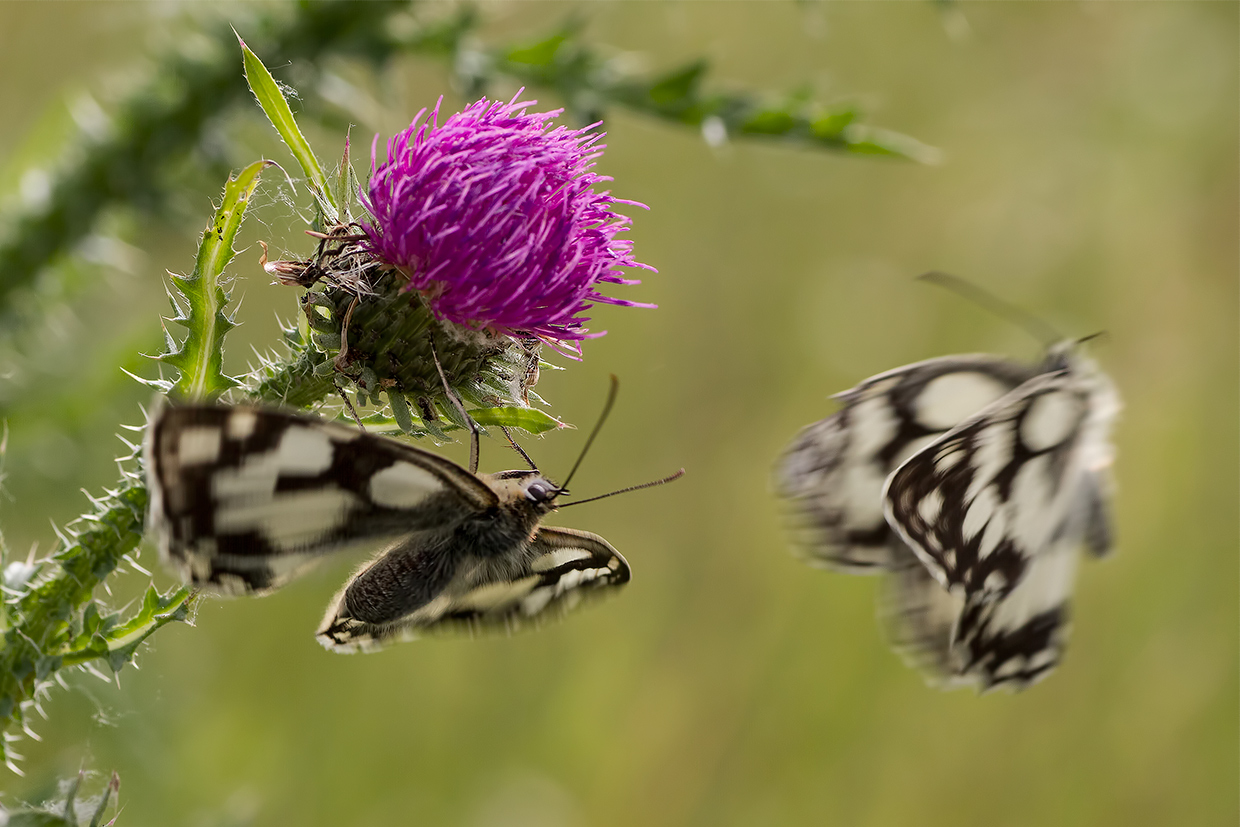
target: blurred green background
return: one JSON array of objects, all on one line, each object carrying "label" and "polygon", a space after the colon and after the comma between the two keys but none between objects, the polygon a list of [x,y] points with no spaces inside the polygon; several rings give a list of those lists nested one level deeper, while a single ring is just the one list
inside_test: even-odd
[{"label": "blurred green background", "polygon": [[[713,150],[691,131],[613,111],[602,165],[618,195],[651,205],[634,218],[638,257],[661,271],[623,296],[659,303],[658,311],[602,307],[595,318],[611,332],[538,386],[557,414],[584,426],[597,414],[611,372],[623,380],[619,405],[574,487],[588,495],[688,468],[684,481],[553,516],[552,521],[601,533],[628,557],[636,576],[624,595],[548,628],[510,638],[430,639],[369,656],[331,656],[312,637],[323,608],[357,557],[349,554],[269,599],[204,602],[195,626],[169,626],[117,687],[80,674],[45,702],[52,720],[35,725],[44,741],[20,743],[27,778],[4,777],[5,801],[43,798],[81,766],[121,774],[122,825],[364,824],[491,825],[1227,825],[1238,821],[1238,352],[1238,6],[1234,3],[632,3],[576,5],[528,2],[482,5],[488,37],[535,35],[577,10],[593,43],[646,54],[654,71],[708,55],[716,82],[773,90],[809,83],[820,100],[856,95],[876,122],[941,148],[937,167],[739,142]],[[984,351],[1038,359],[1038,345],[1003,321],[911,277],[933,267],[967,277],[1075,335],[1109,332],[1093,349],[1127,403],[1117,430],[1117,555],[1081,566],[1068,658],[1047,681],[1017,696],[934,692],[888,649],[874,620],[876,581],[810,570],[790,555],[769,480],[773,459],[798,428],[834,410],[826,397],[886,368],[946,353]],[[149,396],[118,369],[150,370],[133,354],[158,349],[163,269],[186,271],[221,181],[210,179],[159,220],[117,213],[107,220],[130,244],[95,244],[66,300],[45,288],[50,313],[4,353],[9,447],[0,522],[14,551],[55,542],[49,525],[80,513],[87,490],[114,482],[115,431]],[[0,194],[38,198],[37,165],[50,159],[75,123],[92,123],[91,99],[140,75],[158,43],[189,30],[177,4],[0,3]],[[272,175],[234,268],[244,300],[234,368],[294,310],[292,291],[267,285],[254,240],[302,253],[309,249]],[[459,106],[439,63],[407,59],[378,79],[338,66],[373,96],[370,119],[358,119],[355,147],[396,130],[442,93]],[[289,159],[253,111],[215,124],[238,165],[260,155]],[[528,446],[547,473],[562,476],[585,435],[570,430]],[[334,157],[341,135],[312,129],[319,156]],[[509,451],[484,443],[483,469],[512,464]]]}]

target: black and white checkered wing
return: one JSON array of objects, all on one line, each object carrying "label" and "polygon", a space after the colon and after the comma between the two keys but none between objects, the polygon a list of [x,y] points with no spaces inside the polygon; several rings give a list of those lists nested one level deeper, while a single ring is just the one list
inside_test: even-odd
[{"label": "black and white checkered wing", "polygon": [[837,569],[858,573],[898,570],[911,564],[910,554],[890,528],[883,514],[882,493],[887,476],[908,456],[1036,375],[1036,371],[1026,365],[985,355],[962,355],[923,361],[880,374],[837,396],[843,406],[834,414],[802,430],[786,451],[776,471],[776,489],[791,503],[806,533],[803,542],[813,560]]},{"label": "black and white checkered wing", "polygon": [[144,453],[151,499],[150,522],[158,537],[161,559],[189,582],[226,593],[261,593],[276,588],[324,553],[357,540],[446,527],[497,504],[496,494],[476,477],[451,462],[399,442],[306,417],[261,408],[163,404],[153,412]]},{"label": "black and white checkered wing", "polygon": [[975,676],[985,688],[1002,682],[1018,686],[1034,681],[1051,669],[1060,657],[1078,550],[1083,543],[1102,554],[1111,543],[1106,518],[1106,475],[1111,456],[1107,433],[1119,404],[1107,380],[1099,372],[1063,370],[1037,376],[913,455],[891,474],[883,496],[887,520],[962,609],[950,643],[950,673]]},{"label": "black and white checkered wing", "polygon": [[427,633],[455,629],[511,631],[562,615],[588,600],[613,593],[630,580],[630,569],[624,558],[604,539],[592,533],[563,528],[541,527],[521,553],[491,558],[470,557],[452,553],[436,535],[415,536],[380,555],[360,570],[336,596],[318,632],[318,640],[328,649],[339,652],[372,651],[394,641],[413,639]]}]

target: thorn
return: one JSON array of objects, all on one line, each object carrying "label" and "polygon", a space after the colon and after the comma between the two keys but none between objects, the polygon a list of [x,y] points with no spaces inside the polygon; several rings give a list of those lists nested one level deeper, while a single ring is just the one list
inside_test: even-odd
[{"label": "thorn", "polygon": [[73,545],[72,541],[64,534],[59,526],[58,527],[54,521],[49,520],[52,526],[53,530],[61,544],[67,547],[69,547]]},{"label": "thorn", "polygon": [[123,558],[137,571],[148,577],[152,576],[152,573],[138,564],[134,558],[128,554],[124,554]]},{"label": "thorn", "polygon": [[89,660],[80,665],[84,670],[93,676],[105,682],[111,683],[111,679],[98,670]]}]

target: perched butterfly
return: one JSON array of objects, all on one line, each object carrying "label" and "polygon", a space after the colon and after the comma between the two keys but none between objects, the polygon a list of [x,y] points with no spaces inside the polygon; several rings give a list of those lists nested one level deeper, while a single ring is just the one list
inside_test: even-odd
[{"label": "perched butterfly", "polygon": [[837,396],[843,407],[833,415],[804,429],[788,448],[777,469],[777,488],[792,502],[809,534],[805,543],[813,561],[853,573],[886,573],[882,604],[894,644],[939,684],[1022,688],[1044,677],[1061,658],[1077,554],[1082,544],[1099,557],[1111,549],[1108,508],[1112,451],[1107,435],[1120,403],[1109,379],[1079,349],[1080,342],[1060,342],[1037,367],[985,355],[950,356],[912,364],[877,375]]},{"label": "perched butterfly", "polygon": [[323,555],[358,540],[389,536],[401,538],[357,571],[335,597],[316,635],[325,647],[336,652],[369,651],[395,640],[450,626],[513,628],[570,610],[584,598],[615,591],[630,580],[630,567],[605,539],[589,532],[540,525],[567,487],[557,485],[534,468],[481,475],[408,444],[306,416],[255,407],[163,404],[152,414],[145,450],[153,527],[158,535],[161,559],[189,582],[228,594],[263,594],[284,584]]}]

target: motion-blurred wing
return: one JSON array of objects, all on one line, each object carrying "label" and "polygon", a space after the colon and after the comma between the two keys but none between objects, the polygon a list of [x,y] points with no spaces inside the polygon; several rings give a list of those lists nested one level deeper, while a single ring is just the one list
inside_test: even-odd
[{"label": "motion-blurred wing", "polygon": [[776,489],[791,502],[807,533],[802,542],[813,560],[844,571],[863,573],[903,568],[909,563],[907,551],[892,531],[883,515],[882,494],[885,479],[906,457],[1035,376],[1036,370],[1018,363],[985,355],[962,355],[919,362],[872,377],[851,390],[838,395],[843,406],[838,412],[802,430],[786,451],[776,471]]},{"label": "motion-blurred wing", "polygon": [[962,607],[951,641],[948,669],[958,675],[973,675],[986,687],[1004,683],[1019,687],[1040,678],[1058,661],[1066,633],[1065,625],[1079,547],[1085,542],[1102,552],[1110,543],[1100,479],[1111,453],[1105,437],[1117,405],[1106,379],[1061,371],[1034,378],[909,458],[890,477],[883,497],[887,519],[936,579]]},{"label": "motion-blurred wing", "polygon": [[374,651],[385,644],[451,628],[510,631],[562,615],[587,599],[610,594],[630,580],[630,568],[622,556],[602,538],[591,533],[562,528],[541,527],[532,542],[517,555],[485,560],[451,553],[445,536],[417,536],[381,555],[363,569],[340,591],[327,613],[317,636],[324,647],[337,652]]},{"label": "motion-blurred wing", "polygon": [[161,559],[187,581],[227,593],[261,593],[281,585],[320,555],[355,540],[446,526],[498,503],[495,493],[473,475],[447,460],[396,441],[327,423],[315,418],[250,407],[157,405],[149,425],[145,454],[151,503],[150,522],[158,537]]}]

